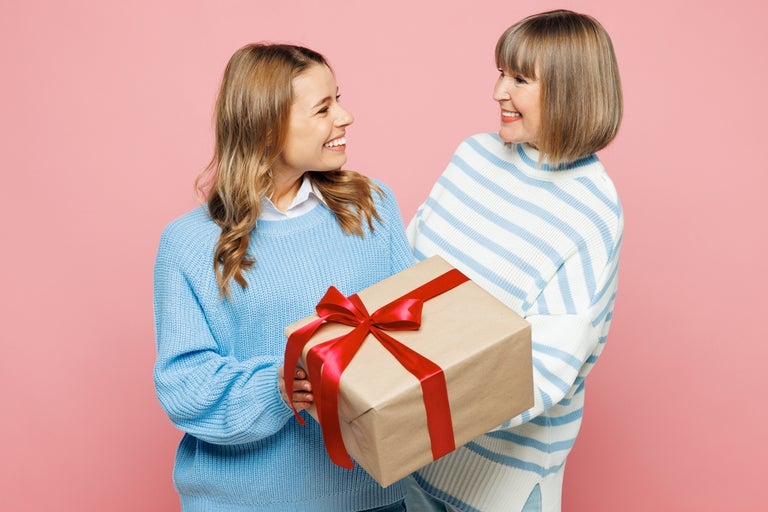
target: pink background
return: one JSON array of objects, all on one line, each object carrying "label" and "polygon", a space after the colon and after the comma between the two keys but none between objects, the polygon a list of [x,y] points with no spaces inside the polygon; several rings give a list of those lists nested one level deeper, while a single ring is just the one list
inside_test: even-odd
[{"label": "pink background", "polygon": [[0,364],[0,510],[158,511],[179,509],[171,481],[173,455],[179,435],[161,411],[153,391],[152,266],[161,227],[193,206],[192,182],[211,154],[211,111],[221,72],[231,53],[246,42],[265,40],[300,42],[327,54],[336,69],[344,103],[358,119],[349,132],[349,166],[385,180],[395,189],[407,222],[445,165],[458,141],[471,133],[496,129],[498,115],[490,94],[496,75],[491,49],[502,29],[527,14],[563,6],[597,16],[613,36],[625,87],[626,113],[620,136],[601,155],[622,196],[626,217],[620,292],[613,329],[604,356],[590,378],[584,426],[568,465],[563,510],[596,512],[764,510],[768,412],[763,375],[768,360],[766,242],[765,216],[766,164],[766,8],[764,2],[659,0],[625,3],[614,0],[426,2],[212,1],[153,2],[5,0],[0,8],[0,152],[3,187],[0,268],[2,330]]}]

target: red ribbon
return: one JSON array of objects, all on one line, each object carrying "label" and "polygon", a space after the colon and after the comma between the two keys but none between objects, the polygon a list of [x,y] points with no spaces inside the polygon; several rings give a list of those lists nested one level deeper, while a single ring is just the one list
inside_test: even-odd
[{"label": "red ribbon", "polygon": [[[340,377],[370,332],[409,372],[419,379],[422,389],[433,456],[434,460],[455,449],[451,416],[444,373],[438,365],[402,344],[384,332],[384,330],[419,330],[423,303],[469,280],[459,270],[453,269],[369,314],[357,294],[347,297],[331,286],[315,308],[319,318],[294,331],[287,340],[284,364],[284,376],[293,376],[306,343],[324,323],[333,322],[355,327],[349,333],[313,346],[307,354],[307,371],[313,388],[319,421],[321,425],[326,448],[332,461],[342,467],[350,469],[354,466],[344,446],[338,415],[338,394]],[[305,423],[291,401],[291,407],[300,424]],[[290,397],[292,387],[289,377],[285,383]]]}]

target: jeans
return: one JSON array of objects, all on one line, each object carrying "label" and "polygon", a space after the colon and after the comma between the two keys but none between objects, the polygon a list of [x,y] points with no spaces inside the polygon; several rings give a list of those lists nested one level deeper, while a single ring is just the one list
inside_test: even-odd
[{"label": "jeans", "polygon": [[[458,509],[433,497],[424,491],[416,482],[413,478],[407,478],[407,495],[405,500],[408,512],[458,512]],[[541,492],[538,483],[529,496],[523,508],[520,512],[541,512]]]},{"label": "jeans", "polygon": [[403,500],[397,502],[390,505],[385,506],[367,510],[361,512],[406,512],[405,504]]}]

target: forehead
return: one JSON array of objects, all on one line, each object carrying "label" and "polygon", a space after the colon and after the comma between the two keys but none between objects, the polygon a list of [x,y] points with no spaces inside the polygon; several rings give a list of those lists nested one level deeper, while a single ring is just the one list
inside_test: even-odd
[{"label": "forehead", "polygon": [[303,71],[292,80],[293,100],[294,105],[310,108],[317,103],[336,96],[337,86],[334,75],[328,67],[322,64],[313,64]]}]

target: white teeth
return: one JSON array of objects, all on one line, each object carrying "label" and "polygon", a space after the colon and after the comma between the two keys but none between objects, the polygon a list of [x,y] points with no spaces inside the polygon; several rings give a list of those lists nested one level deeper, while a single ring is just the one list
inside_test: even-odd
[{"label": "white teeth", "polygon": [[502,116],[505,117],[520,117],[520,114],[515,112],[502,112]]},{"label": "white teeth", "polygon": [[346,144],[346,139],[345,137],[341,137],[337,139],[335,139],[323,145],[326,147],[335,147]]}]

